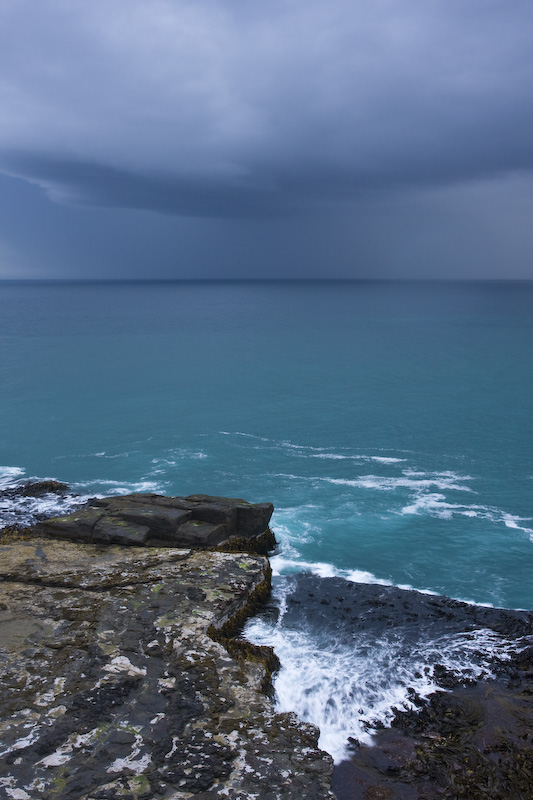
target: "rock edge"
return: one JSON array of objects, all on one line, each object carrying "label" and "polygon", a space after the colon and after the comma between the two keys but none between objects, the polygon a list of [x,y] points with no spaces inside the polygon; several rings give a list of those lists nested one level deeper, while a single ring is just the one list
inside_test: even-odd
[{"label": "rock edge", "polygon": [[[0,704],[0,792],[15,800],[115,800],[248,799],[334,798],[330,791],[332,759],[317,747],[318,730],[289,714],[276,714],[266,691],[276,660],[273,652],[234,637],[245,619],[270,592],[269,559],[254,554],[222,551],[245,541],[256,547],[271,516],[271,504],[255,504],[200,495],[182,498],[131,495],[121,499],[120,513],[115,498],[99,500],[85,511],[129,523],[153,510],[145,541],[133,547],[84,541],[77,541],[71,514],[56,540],[59,518],[41,523],[20,541],[8,541],[0,547],[0,680],[3,688]],[[177,531],[194,518],[194,513],[212,517],[196,520],[203,525],[224,526],[224,537],[215,543],[203,541],[196,548],[176,548],[174,534],[157,547],[163,528],[168,532],[174,519]],[[184,522],[177,512],[192,512]],[[111,530],[106,520],[98,530]]]}]

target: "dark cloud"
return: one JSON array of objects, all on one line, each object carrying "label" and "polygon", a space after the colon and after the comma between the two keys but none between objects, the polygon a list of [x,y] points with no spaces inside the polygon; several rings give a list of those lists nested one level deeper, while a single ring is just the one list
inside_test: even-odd
[{"label": "dark cloud", "polygon": [[[383,239],[402,241],[399,231],[404,218],[404,250],[420,258],[421,240],[457,235],[462,240],[483,229],[483,220],[506,218],[509,207],[523,208],[530,197],[523,189],[533,168],[533,53],[530,40],[533,27],[533,6],[529,0],[335,0],[272,0],[267,5],[241,0],[70,0],[3,0],[0,10],[0,95],[3,123],[0,132],[0,172],[36,184],[51,199],[64,205],[152,212],[159,214],[226,221],[223,238],[233,247],[264,222],[270,248],[300,242],[299,269],[304,270],[305,241],[334,230],[347,264],[358,253],[379,263]],[[423,237],[407,219],[417,206],[431,210]],[[464,231],[464,215],[472,217],[470,233]],[[196,233],[186,241],[199,248]],[[157,226],[146,218],[145,233]],[[522,186],[516,198],[507,191]],[[464,200],[475,197],[476,210]],[[234,236],[239,219],[244,227]]]},{"label": "dark cloud", "polygon": [[533,105],[530,101],[533,69],[529,32],[533,25],[533,6],[520,2],[408,0],[400,5],[392,0],[334,0],[330,3],[276,1],[269,5],[209,0],[189,2],[93,0],[90,4],[55,0],[7,0],[4,4],[3,168],[46,186],[52,195],[83,202],[147,208],[179,214],[215,215],[259,213],[338,198],[344,201],[374,188],[465,180],[533,166]]},{"label": "dark cloud", "polygon": [[187,218],[142,211],[51,203],[42,191],[22,180],[0,177],[0,278],[72,277],[117,278],[337,278],[425,278],[430,277],[469,278],[532,278],[533,228],[531,224],[533,179],[519,176],[488,182],[483,181],[456,188],[423,190],[344,207],[334,213],[263,218]]},{"label": "dark cloud", "polygon": [[108,165],[41,155],[32,155],[8,153],[3,160],[5,172],[25,178],[47,188],[49,196],[54,200],[80,205],[90,205],[149,210],[181,216],[216,217],[245,217],[280,213],[279,203],[272,197],[273,192],[266,191],[259,185],[247,185],[242,181],[223,180],[214,176],[205,175],[173,177],[164,175],[145,174]]}]

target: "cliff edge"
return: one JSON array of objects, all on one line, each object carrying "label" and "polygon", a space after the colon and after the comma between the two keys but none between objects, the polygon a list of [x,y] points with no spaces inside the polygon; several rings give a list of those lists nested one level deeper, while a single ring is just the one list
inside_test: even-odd
[{"label": "cliff edge", "polygon": [[230,798],[266,800],[331,798],[331,758],[317,748],[318,730],[289,714],[276,714],[265,690],[276,661],[273,651],[232,638],[244,620],[270,592],[270,568],[265,556],[234,551],[246,541],[255,553],[273,539],[268,527],[272,506],[198,495],[187,498],[160,498],[152,494],[100,500],[68,517],[44,521],[19,539],[7,537],[0,547],[0,793],[13,800],[116,800],[166,800]]}]

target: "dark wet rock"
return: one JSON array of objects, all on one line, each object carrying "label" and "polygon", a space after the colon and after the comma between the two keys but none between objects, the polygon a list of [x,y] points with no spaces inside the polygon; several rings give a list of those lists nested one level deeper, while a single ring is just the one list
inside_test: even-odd
[{"label": "dark wet rock", "polygon": [[20,493],[23,496],[31,496],[35,497],[53,493],[54,494],[64,494],[69,491],[69,487],[66,483],[50,479],[51,480],[35,481],[29,481],[22,486]]},{"label": "dark wet rock", "polygon": [[213,546],[228,538],[225,526],[221,524],[211,524],[211,523],[193,519],[186,522],[177,529],[177,536],[180,542],[194,546],[206,547]]},{"label": "dark wet rock", "polygon": [[269,527],[263,533],[250,538],[234,536],[231,537],[217,546],[217,550],[225,552],[245,552],[266,555],[276,548],[277,542],[274,534]]},{"label": "dark wet rock", "polygon": [[92,541],[94,529],[99,519],[103,516],[103,512],[99,509],[87,508],[83,508],[63,517],[56,517],[40,522],[37,527],[59,538],[75,539],[81,541],[88,542]]},{"label": "dark wet rock", "polygon": [[6,488],[0,491],[0,497],[14,498],[19,497],[40,497],[47,494],[66,494],[69,490],[69,486],[65,483],[50,479],[46,480],[34,481],[32,480],[12,486]]},{"label": "dark wet rock", "polygon": [[[215,501],[211,502],[189,504],[189,513],[195,521],[210,523],[216,525],[220,524],[226,526],[227,530],[235,530],[238,526],[238,514],[236,505],[232,504],[226,504]],[[268,526],[269,516],[265,526],[263,525],[261,532]]]},{"label": "dark wet rock", "polygon": [[[396,745],[392,747],[393,754],[400,742],[404,750],[411,749],[411,756],[404,764],[398,765],[397,776],[400,785],[419,788],[419,797],[467,798],[471,800],[493,799],[520,800],[533,798],[533,706],[531,700],[533,689],[531,662],[525,664],[522,654],[517,660],[511,659],[507,666],[507,675],[466,686],[455,687],[451,691],[435,693],[418,713],[398,711],[387,747],[390,751],[395,737]],[[381,735],[377,735],[377,745],[381,750]],[[518,662],[525,668],[518,670]]]},{"label": "dark wet rock", "polygon": [[462,632],[467,636],[481,629],[493,632],[509,642],[509,650],[491,655],[491,671],[496,677],[477,680],[442,663],[427,664],[434,684],[442,688],[424,701],[412,691],[410,698],[413,708],[396,710],[391,728],[375,726],[372,747],[353,740],[351,759],[335,766],[332,787],[338,800],[516,800],[533,800],[533,646],[525,647],[533,632],[533,614],[526,612],[477,606],[446,598],[391,587],[350,583],[336,578],[321,579],[307,575],[294,577],[294,592],[288,596],[283,622],[287,626],[322,632],[325,639],[348,645],[355,636],[369,637],[370,641],[400,635],[407,652],[416,652],[424,640],[446,641],[446,637]]},{"label": "dark wet rock", "polygon": [[102,515],[96,522],[92,530],[92,534],[91,541],[111,544],[134,545],[144,545],[150,537],[151,528],[146,525],[134,523],[125,519],[120,515],[113,516],[109,515]]},{"label": "dark wet rock", "polygon": [[90,505],[68,516],[51,518],[41,521],[36,527],[37,534],[95,543],[99,542],[129,545],[175,546],[192,546],[196,548],[220,547],[226,550],[234,549],[265,553],[276,544],[268,528],[273,509],[272,503],[254,504],[238,499],[199,495],[172,498],[154,494],[133,494],[121,497],[97,498],[90,501]]},{"label": "dark wet rock", "polygon": [[[336,639],[350,641],[355,632],[370,632],[378,637],[388,630],[399,630],[407,645],[425,639],[436,638],[451,633],[488,629],[506,638],[515,639],[533,634],[533,614],[527,612],[473,605],[442,596],[432,595],[412,590],[405,590],[392,586],[352,583],[339,578],[321,578],[311,575],[299,575],[295,580],[295,589],[289,596],[284,622],[288,626],[304,626],[331,633],[334,629]],[[444,667],[441,668],[442,679],[447,680]]]},{"label": "dark wet rock", "polygon": [[[0,547],[0,795],[21,800],[172,800],[229,798],[233,800],[330,799],[331,759],[317,748],[317,729],[288,714],[275,714],[270,699],[262,692],[277,661],[271,650],[234,638],[245,619],[269,593],[270,571],[267,559],[252,555],[185,549],[86,544],[45,538],[9,543]],[[101,514],[96,524],[108,525],[109,503],[86,510]]]},{"label": "dark wet rock", "polygon": [[189,511],[176,508],[158,506],[154,503],[146,504],[139,502],[128,502],[119,498],[115,498],[104,505],[101,501],[97,504],[105,509],[107,514],[117,516],[126,521],[140,525],[145,525],[153,530],[157,530],[158,537],[163,539],[167,538],[172,541],[177,527],[185,523],[191,516]]},{"label": "dark wet rock", "polygon": [[[373,745],[351,740],[351,758],[334,767],[332,788],[338,800],[467,800],[533,800],[533,613],[477,606],[438,596],[386,586],[351,583],[339,578],[320,578],[310,575],[297,575],[286,579],[292,590],[285,596],[281,626],[294,631],[305,631],[326,651],[333,647],[371,649],[377,641],[391,660],[389,678],[393,680],[396,664],[398,676],[424,677],[435,686],[435,692],[425,700],[412,688],[407,690],[406,704],[396,709],[391,728],[370,720],[367,730],[372,732]],[[278,609],[274,601],[269,601],[259,613],[275,623]],[[463,662],[453,656],[460,641],[469,655]]]}]

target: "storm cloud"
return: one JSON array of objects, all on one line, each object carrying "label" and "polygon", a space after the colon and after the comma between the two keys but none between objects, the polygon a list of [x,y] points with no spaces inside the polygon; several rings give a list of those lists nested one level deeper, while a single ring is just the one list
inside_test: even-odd
[{"label": "storm cloud", "polygon": [[[270,226],[270,241],[284,229],[284,243],[317,226],[335,233],[340,244],[350,241],[350,259],[373,254],[379,263],[379,240],[386,235],[400,245],[399,227],[409,230],[409,209],[431,206],[425,232],[450,230],[450,217],[469,192],[482,210],[500,215],[515,204],[521,217],[531,198],[528,185],[533,167],[533,48],[533,5],[523,0],[330,0],[273,0],[265,4],[244,0],[94,0],[3,0],[0,6],[0,91],[1,95],[0,172],[36,185],[54,202],[71,206],[143,211],[175,217],[230,221],[220,241],[230,242],[236,223]],[[467,238],[484,224],[473,215]],[[410,237],[406,252],[416,253],[417,244]],[[494,211],[494,198],[508,198]],[[352,231],[364,221],[364,233]],[[240,229],[246,240],[252,229]],[[518,240],[528,242],[526,230]]]}]

